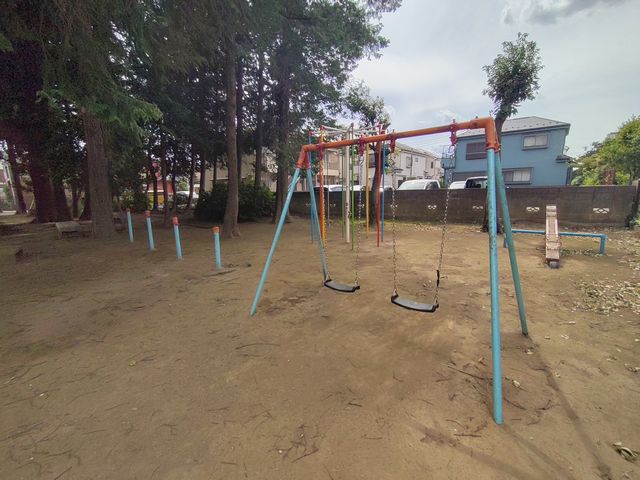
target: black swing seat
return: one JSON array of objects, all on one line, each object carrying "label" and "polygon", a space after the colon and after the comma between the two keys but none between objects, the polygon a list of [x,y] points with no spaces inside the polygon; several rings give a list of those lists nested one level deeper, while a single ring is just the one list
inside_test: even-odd
[{"label": "black swing seat", "polygon": [[427,313],[434,313],[440,305],[436,304],[430,304],[422,303],[400,297],[399,295],[392,295],[391,300],[392,303],[407,309]]},{"label": "black swing seat", "polygon": [[325,280],[324,285],[325,286],[333,290],[344,293],[353,293],[359,289],[360,289],[360,285],[354,285],[342,284],[333,280],[329,278],[329,279]]}]

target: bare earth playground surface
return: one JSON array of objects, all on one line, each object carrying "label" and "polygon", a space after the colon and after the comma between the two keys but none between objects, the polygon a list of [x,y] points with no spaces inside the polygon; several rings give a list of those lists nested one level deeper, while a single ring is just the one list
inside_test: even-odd
[{"label": "bare earth playground surface", "polygon": [[[0,238],[0,356],[0,479],[401,479],[434,478],[541,479],[640,478],[640,463],[627,462],[612,445],[616,442],[640,450],[640,236],[638,232],[608,231],[607,255],[597,256],[597,241],[564,238],[562,267],[555,271],[544,266],[542,237],[515,236],[529,322],[530,338],[521,335],[506,251],[500,248],[504,408],[504,426],[492,422],[490,326],[487,238],[476,226],[451,225],[446,246],[439,310],[434,314],[415,313],[392,305],[391,236],[377,249],[373,232],[361,242],[359,292],[349,296],[323,288],[317,246],[310,242],[308,220],[296,219],[285,228],[256,317],[248,313],[275,227],[267,223],[241,224],[242,238],[222,244],[225,273],[214,275],[210,229],[182,227],[184,261],[176,261],[171,230],[155,229],[158,252],[148,252],[141,218],[135,218],[136,242],[130,245],[124,233],[105,243],[83,238],[57,240],[55,232],[28,225]],[[439,226],[404,224],[398,226],[399,281],[405,295],[431,302],[440,237]],[[340,241],[338,225],[330,227],[329,267],[333,277],[347,283],[353,282],[354,253]],[[13,256],[18,245],[25,247],[20,264]]]}]

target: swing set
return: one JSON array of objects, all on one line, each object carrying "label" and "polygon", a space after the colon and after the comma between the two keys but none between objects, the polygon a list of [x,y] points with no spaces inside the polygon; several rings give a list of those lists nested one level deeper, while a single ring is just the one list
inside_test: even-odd
[{"label": "swing set", "polygon": [[[311,219],[317,232],[321,231],[314,190],[310,158],[310,152],[317,152],[320,160],[324,149],[359,146],[360,158],[364,156],[365,146],[377,143],[380,154],[383,142],[390,142],[390,152],[394,152],[397,139],[444,133],[450,133],[452,145],[456,143],[456,134],[458,130],[484,129],[487,155],[487,196],[489,231],[492,366],[493,370],[493,417],[497,424],[503,424],[502,401],[502,375],[501,370],[497,227],[497,204],[499,199],[503,216],[505,237],[508,248],[512,274],[518,306],[521,330],[524,335],[528,335],[526,317],[513,238],[499,151],[500,147],[493,117],[485,117],[463,122],[410,131],[386,133],[371,136],[305,145],[301,148],[294,173],[252,305],[250,313],[254,316],[290,205],[296,185],[304,168],[310,192]],[[435,313],[439,306],[438,298],[445,243],[450,190],[447,189],[443,219],[439,257],[436,272],[436,284],[433,303],[422,303],[400,296],[397,285],[396,208],[395,187],[392,191],[393,280],[392,304],[411,310],[426,313]],[[358,264],[362,199],[360,190],[356,239],[355,281],[351,284],[337,282],[329,275],[326,246],[321,235],[318,245],[324,279],[323,284],[329,289],[344,293],[354,293],[359,289]]]}]

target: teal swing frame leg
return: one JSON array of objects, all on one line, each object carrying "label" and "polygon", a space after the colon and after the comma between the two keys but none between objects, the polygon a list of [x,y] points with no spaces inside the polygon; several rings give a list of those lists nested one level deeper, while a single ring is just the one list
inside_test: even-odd
[{"label": "teal swing frame leg", "polygon": [[[294,174],[288,190],[287,196],[279,219],[274,237],[262,274],[250,311],[252,317],[256,312],[258,303],[261,296],[268,273],[290,206],[295,187],[300,178],[301,168],[297,167],[294,172]],[[315,198],[315,193],[313,188],[309,188],[310,192],[310,203],[313,220],[312,221],[315,226],[316,232],[320,231],[319,220]],[[318,243],[321,260],[324,280],[328,279],[328,273],[323,243],[320,237]],[[311,187],[312,183],[312,175],[310,165],[306,170],[307,182]]]}]

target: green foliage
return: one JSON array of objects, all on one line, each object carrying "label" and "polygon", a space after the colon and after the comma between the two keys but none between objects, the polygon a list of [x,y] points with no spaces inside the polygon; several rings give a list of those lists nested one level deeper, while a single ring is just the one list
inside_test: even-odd
[{"label": "green foliage", "polygon": [[390,123],[390,117],[385,108],[384,100],[380,97],[373,97],[368,87],[361,81],[354,84],[349,87],[345,96],[345,105],[348,110],[360,117],[361,126],[366,127],[371,127],[381,124],[385,129]]},{"label": "green foliage", "polygon": [[143,212],[149,208],[147,195],[143,192],[139,191],[126,190],[122,195],[120,205],[121,208],[124,209],[130,208],[132,212],[139,213]]},{"label": "green foliage", "polygon": [[[239,184],[239,221],[246,221],[254,220],[271,214],[274,206],[274,195],[270,190],[265,187],[255,187],[253,183],[244,182]],[[212,192],[201,192],[194,211],[194,217],[199,220],[221,222],[223,219],[226,206],[227,196],[227,184],[218,184]]]},{"label": "green foliage", "polygon": [[543,66],[539,50],[535,42],[528,40],[528,34],[519,33],[516,42],[503,42],[503,52],[498,55],[491,64],[483,67],[488,77],[488,87],[482,91],[491,98],[494,104],[494,114],[498,120],[503,120],[517,113],[519,105],[524,101],[533,99],[539,89],[539,73]]},{"label": "green foliage", "polygon": [[597,185],[609,183],[612,172],[615,174],[613,180],[613,184],[628,184],[640,177],[640,118],[634,117],[624,123],[616,133],[607,137],[604,141],[594,143],[589,151],[577,159],[577,167],[572,184],[577,185]]}]

